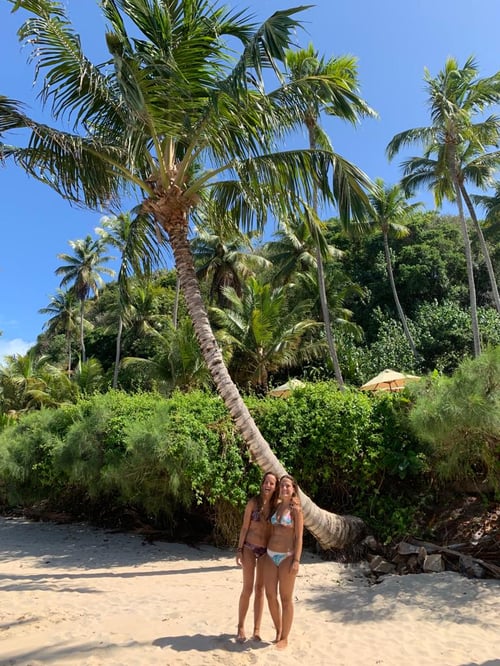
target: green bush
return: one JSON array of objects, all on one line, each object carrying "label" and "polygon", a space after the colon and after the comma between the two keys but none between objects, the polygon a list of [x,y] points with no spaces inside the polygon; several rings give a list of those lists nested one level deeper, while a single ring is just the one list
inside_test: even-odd
[{"label": "green bush", "polygon": [[412,427],[420,438],[430,443],[432,450],[432,465],[436,476],[442,483],[472,481],[485,482],[486,486],[500,491],[500,346],[489,348],[477,358],[464,360],[451,377],[435,376],[415,386],[415,405],[410,416]]},{"label": "green bush", "polygon": [[426,452],[411,432],[408,420],[409,403],[406,394],[370,394],[352,390],[339,391],[334,383],[317,383],[294,391],[287,400],[269,398],[252,405],[252,410],[264,436],[271,444],[278,458],[297,479],[304,490],[321,507],[336,513],[354,513],[360,516],[377,532],[385,538],[394,533],[402,534],[409,529],[418,506],[415,500],[416,488],[423,480],[426,469]]},{"label": "green bush", "polygon": [[56,411],[47,409],[25,415],[13,426],[7,428],[0,432],[0,477],[7,500],[11,504],[29,504],[38,500],[54,496],[64,484],[65,480],[57,475],[54,468],[54,455],[61,443],[60,433],[64,430],[63,424],[66,416],[62,409]]}]

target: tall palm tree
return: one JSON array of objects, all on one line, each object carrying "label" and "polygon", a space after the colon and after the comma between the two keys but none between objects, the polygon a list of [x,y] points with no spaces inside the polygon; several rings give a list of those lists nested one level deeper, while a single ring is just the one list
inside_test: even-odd
[{"label": "tall palm tree", "polygon": [[[218,390],[241,433],[255,463],[280,475],[285,471],[257,427],[228,372],[209,323],[197,280],[188,239],[190,215],[209,188],[221,207],[237,211],[243,227],[262,226],[270,213],[277,219],[293,213],[299,199],[310,200],[316,190],[323,201],[331,201],[333,192],[343,217],[358,213],[367,200],[363,190],[370,183],[363,173],[332,150],[274,152],[278,141],[295,128],[303,117],[305,94],[310,86],[325,93],[335,84],[326,77],[304,77],[299,83],[283,85],[279,75],[276,89],[266,93],[267,72],[277,73],[300,24],[294,17],[304,6],[276,12],[259,27],[242,10],[232,11],[208,0],[101,0],[102,11],[108,24],[106,40],[112,59],[102,65],[94,65],[83,53],[78,35],[72,29],[61,4],[53,0],[11,0],[13,7],[26,9],[31,15],[20,30],[20,38],[32,47],[38,73],[44,73],[42,99],[51,103],[54,117],[74,119],[74,133],[67,133],[27,120],[32,134],[27,148],[11,148],[5,155],[13,158],[29,173],[53,187],[66,198],[93,207],[118,205],[123,192],[134,192],[153,226],[167,234],[173,253],[180,283],[203,355]],[[359,521],[342,519],[319,509],[303,494],[304,523],[323,545],[343,544],[359,531]],[[233,58],[238,42],[242,47],[240,58]]]},{"label": "tall palm tree", "polygon": [[[328,88],[310,87],[302,92],[304,99],[303,122],[307,129],[310,149],[323,148],[331,150],[330,140],[319,124],[319,118],[322,113],[356,123],[361,115],[374,115],[367,103],[359,97],[356,60],[352,56],[332,57],[326,62],[310,44],[307,49],[287,52],[286,62],[290,80],[299,85],[302,80],[312,76],[322,80],[327,79],[331,84]],[[311,201],[313,215],[308,216],[317,247],[316,254],[322,316],[331,360],[339,387],[343,388],[344,384],[331,323],[325,286],[323,259],[321,252],[317,221],[318,211],[318,199],[315,191]]]},{"label": "tall palm tree", "polygon": [[80,337],[81,361],[86,362],[84,334],[84,318],[85,302],[92,293],[96,298],[104,282],[101,272],[114,277],[114,270],[104,265],[113,258],[109,256],[103,256],[104,245],[101,239],[94,239],[89,235],[82,239],[68,242],[74,254],[61,253],[56,256],[66,263],[58,267],[55,271],[57,275],[62,275],[61,288],[69,284],[80,304]]},{"label": "tall palm tree", "polygon": [[[459,180],[461,193],[479,239],[479,243],[488,273],[493,301],[498,312],[500,313],[500,297],[497,280],[493,266],[489,249],[480,223],[475,210],[475,203],[482,203],[483,199],[482,195],[471,195],[465,183],[469,183],[484,190],[494,184],[494,177],[500,165],[500,151],[484,152],[486,147],[496,145],[500,138],[500,124],[495,116],[490,116],[487,122],[483,123],[480,128],[482,136],[480,146],[470,144],[461,146],[459,162],[461,167]],[[429,157],[415,157],[403,162],[404,171],[406,175],[403,180],[407,192],[411,192],[422,183],[434,189],[436,206],[441,206],[444,196],[454,202],[454,191],[447,172],[441,173],[437,159],[433,159]]]},{"label": "tall palm tree", "polygon": [[70,377],[72,366],[72,343],[75,332],[79,327],[78,320],[78,314],[77,299],[74,291],[70,290],[66,291],[58,289],[55,295],[51,296],[49,305],[39,310],[41,314],[51,315],[43,327],[49,335],[60,333],[64,333],[66,341],[67,363],[67,373]]},{"label": "tall palm tree", "polygon": [[118,274],[118,327],[114,368],[112,384],[113,388],[117,388],[121,353],[121,346],[124,318],[124,311],[130,303],[129,284],[129,279],[132,274],[146,277],[151,274],[151,270],[160,264],[162,256],[161,252],[164,238],[159,244],[150,234],[151,228],[143,215],[137,215],[133,218],[129,213],[122,213],[116,216],[106,216],[101,219],[102,227],[98,227],[94,230],[102,240],[104,244],[116,248],[120,254],[120,264]]},{"label": "tall palm tree", "polygon": [[409,204],[400,185],[385,187],[383,179],[377,179],[374,188],[369,196],[372,207],[372,223],[375,228],[382,233],[385,259],[387,273],[397,311],[408,343],[415,359],[419,360],[419,355],[398,296],[393,269],[389,241],[389,237],[403,238],[409,235],[407,224],[409,215],[419,207],[419,203]]},{"label": "tall palm tree", "polygon": [[[423,183],[430,184],[438,201],[445,195],[456,202],[464,246],[466,260],[475,357],[481,353],[481,346],[477,312],[476,292],[469,234],[463,206],[464,197],[463,188],[464,177],[463,160],[465,155],[484,153],[484,147],[496,144],[491,138],[500,136],[500,124],[494,116],[475,123],[477,114],[482,113],[490,105],[500,102],[500,75],[482,79],[477,77],[477,67],[473,58],[469,58],[461,69],[455,59],[450,57],[446,61],[444,69],[434,78],[425,69],[425,77],[431,114],[432,125],[404,131],[393,137],[386,150],[390,159],[404,147],[415,143],[423,145],[424,158],[415,158],[404,163],[404,177],[401,184],[410,192],[416,185]],[[433,169],[424,168],[428,159],[433,160]]]}]

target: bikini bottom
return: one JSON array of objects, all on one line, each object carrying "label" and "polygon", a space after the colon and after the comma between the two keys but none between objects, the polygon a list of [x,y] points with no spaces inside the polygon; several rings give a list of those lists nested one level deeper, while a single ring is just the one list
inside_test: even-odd
[{"label": "bikini bottom", "polygon": [[284,552],[286,553],[277,552],[267,549],[267,553],[268,555],[276,566],[279,567],[282,561],[286,560],[285,559],[293,554],[292,552]]},{"label": "bikini bottom", "polygon": [[264,555],[267,551],[266,547],[253,544],[246,541],[245,540],[244,545],[244,546],[250,549],[254,555],[256,559],[258,559]]}]

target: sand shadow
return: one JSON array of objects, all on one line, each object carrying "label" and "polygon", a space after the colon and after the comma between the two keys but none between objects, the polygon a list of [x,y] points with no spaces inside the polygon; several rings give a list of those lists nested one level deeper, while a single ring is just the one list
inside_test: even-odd
[{"label": "sand shadow", "polygon": [[256,641],[249,639],[242,643],[236,641],[235,635],[229,634],[210,635],[197,634],[191,635],[168,636],[155,639],[152,644],[161,648],[169,648],[178,652],[194,651],[201,652],[208,652],[214,650],[223,650],[227,652],[238,653],[247,653],[251,651],[264,649],[272,646],[272,643],[265,641]]}]

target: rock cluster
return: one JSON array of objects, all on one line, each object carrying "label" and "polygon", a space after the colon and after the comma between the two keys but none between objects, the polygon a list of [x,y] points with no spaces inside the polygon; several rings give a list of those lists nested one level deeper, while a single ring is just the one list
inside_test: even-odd
[{"label": "rock cluster", "polygon": [[373,537],[367,537],[364,541],[370,576],[376,579],[381,576],[389,574],[430,573],[448,570],[456,571],[470,578],[495,578],[500,579],[500,535],[487,535],[476,543],[465,543],[442,546],[432,543],[411,538],[388,548],[383,546]]}]

